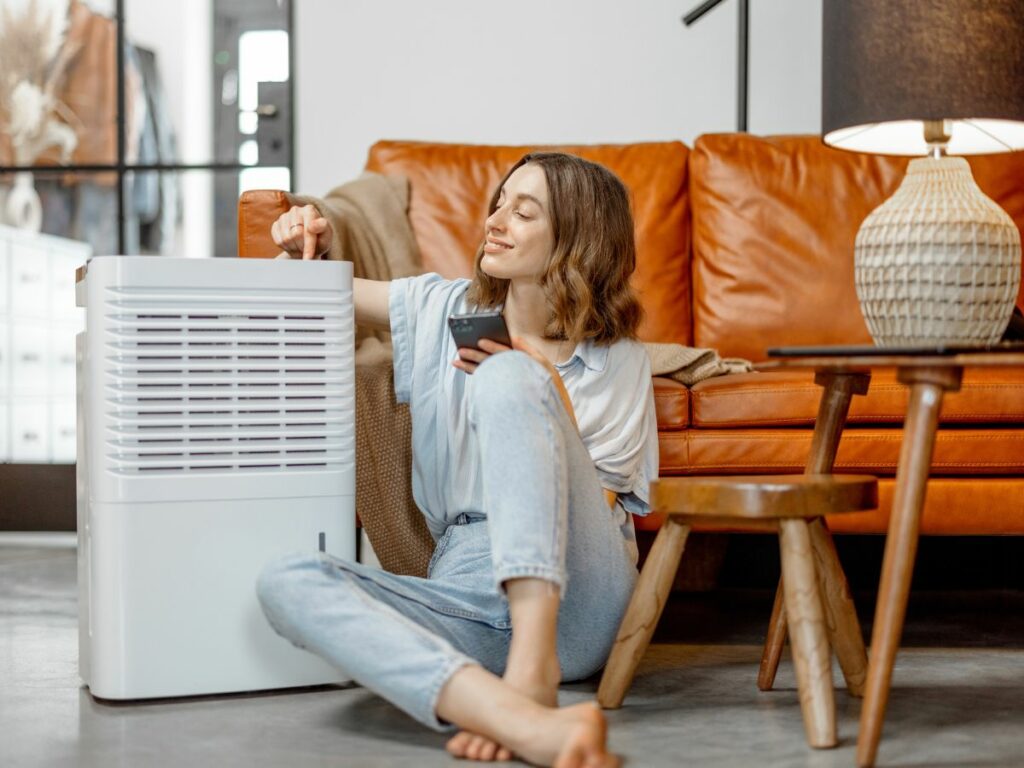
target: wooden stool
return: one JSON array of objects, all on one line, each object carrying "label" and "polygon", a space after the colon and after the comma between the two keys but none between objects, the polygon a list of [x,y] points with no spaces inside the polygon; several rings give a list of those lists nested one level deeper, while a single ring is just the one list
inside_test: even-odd
[{"label": "wooden stool", "polygon": [[[600,684],[597,699],[603,708],[619,708],[664,608],[692,523],[707,523],[734,529],[775,531],[779,533],[786,612],[802,711],[808,743],[818,749],[837,745],[830,649],[809,524],[826,514],[871,510],[877,507],[877,479],[868,476],[807,474],[774,476],[676,477],[662,479],[651,485],[651,509],[669,515],[658,534],[639,577]],[[863,639],[857,636],[844,645],[860,648],[863,656]]]}]

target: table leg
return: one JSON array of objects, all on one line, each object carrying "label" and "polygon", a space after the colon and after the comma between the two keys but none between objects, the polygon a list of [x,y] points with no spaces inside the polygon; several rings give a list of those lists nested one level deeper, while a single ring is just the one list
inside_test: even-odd
[{"label": "table leg", "polygon": [[[864,673],[867,661],[859,624],[846,579],[836,556],[835,549],[826,525],[822,522],[811,527],[812,542],[819,565],[817,569],[830,639],[839,659],[851,695],[861,695]],[[826,474],[832,471],[840,440],[853,396],[866,394],[870,383],[870,374],[859,372],[817,372],[814,382],[824,388],[821,398],[805,474]],[[784,600],[784,586],[781,579],[776,592],[776,604],[769,625],[757,683],[761,690],[771,690],[786,637],[786,612],[780,600]]]},{"label": "table leg", "polygon": [[857,745],[857,764],[863,768],[874,765],[881,734],[893,668],[903,626],[918,538],[919,526],[939,415],[944,392],[959,389],[962,368],[900,369],[899,380],[911,386],[911,390],[897,472],[894,496],[886,542],[871,643],[871,653]]}]

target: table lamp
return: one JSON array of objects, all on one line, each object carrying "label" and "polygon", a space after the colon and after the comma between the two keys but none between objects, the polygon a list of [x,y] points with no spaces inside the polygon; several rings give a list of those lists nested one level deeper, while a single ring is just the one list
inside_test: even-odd
[{"label": "table lamp", "polygon": [[1024,149],[1024,0],[825,0],[823,16],[823,139],[826,144],[846,150],[893,155],[922,155],[909,163],[905,177],[895,193],[864,220],[855,240],[855,279],[858,298],[871,335],[878,346],[988,345],[998,342],[1010,320],[1020,284],[1021,258],[1020,234],[1010,216],[979,189],[963,156]]}]

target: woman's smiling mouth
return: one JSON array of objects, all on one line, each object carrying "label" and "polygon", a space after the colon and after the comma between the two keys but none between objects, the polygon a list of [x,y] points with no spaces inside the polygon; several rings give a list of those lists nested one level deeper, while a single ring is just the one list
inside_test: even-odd
[{"label": "woman's smiling mouth", "polygon": [[491,237],[487,237],[483,249],[485,253],[497,253],[513,248],[511,244],[495,239]]}]

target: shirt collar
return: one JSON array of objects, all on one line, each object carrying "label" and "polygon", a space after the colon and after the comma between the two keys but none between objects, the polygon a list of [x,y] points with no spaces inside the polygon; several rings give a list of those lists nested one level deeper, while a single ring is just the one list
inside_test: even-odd
[{"label": "shirt collar", "polygon": [[607,362],[608,350],[608,345],[595,343],[592,339],[585,339],[578,343],[572,356],[563,364],[556,364],[556,368],[565,369],[572,365],[575,360],[579,359],[586,368],[598,373],[603,371]]}]

